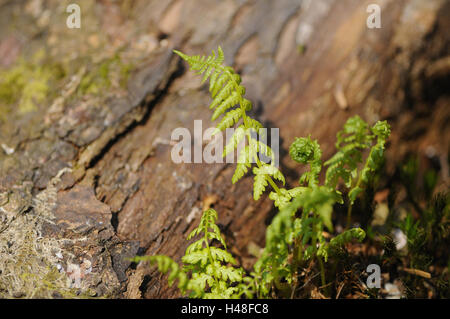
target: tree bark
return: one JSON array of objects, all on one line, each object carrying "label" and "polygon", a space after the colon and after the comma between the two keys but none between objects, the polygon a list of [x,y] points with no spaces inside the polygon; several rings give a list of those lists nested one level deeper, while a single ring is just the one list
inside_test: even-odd
[{"label": "tree bark", "polygon": [[[252,177],[248,176],[232,186],[233,164],[175,164],[171,159],[171,132],[178,127],[187,127],[192,133],[194,120],[203,120],[204,129],[211,126],[208,91],[171,50],[177,49],[189,54],[208,54],[219,45],[224,49],[227,64],[239,71],[254,109],[250,115],[261,121],[266,128],[280,128],[281,146],[281,169],[288,177],[288,183],[294,186],[302,170],[289,158],[287,150],[295,137],[310,135],[320,142],[326,159],[334,150],[335,135],[349,116],[358,114],[370,123],[386,118],[393,127],[387,154],[387,170],[392,173],[399,161],[410,152],[428,153],[431,147],[443,166],[448,165],[450,112],[448,95],[450,1],[344,0],[217,1],[205,0],[177,0],[172,1],[125,1],[121,3],[102,1],[94,5],[81,1],[83,25],[80,30],[65,29],[65,7],[58,1],[49,1],[36,8],[6,1],[1,2],[1,24],[8,24],[17,10],[25,9],[18,21],[32,23],[12,33],[2,27],[0,42],[0,62],[6,68],[18,63],[20,55],[30,56],[46,44],[52,60],[71,61],[71,51],[77,58],[94,57],[92,61],[62,78],[57,93],[38,105],[38,111],[25,113],[12,109],[8,114],[9,121],[1,122],[0,136],[3,149],[0,153],[0,194],[11,199],[2,210],[10,212],[4,222],[11,227],[19,214],[32,214],[38,210],[34,199],[52,185],[52,178],[65,167],[71,167],[57,182],[56,202],[50,207],[52,224],[43,222],[43,236],[80,240],[87,237],[88,245],[63,247],[74,255],[61,263],[82,265],[87,260],[96,267],[82,279],[81,289],[94,289],[98,295],[132,298],[162,298],[179,296],[174,288],[169,288],[155,270],[144,264],[132,268],[126,258],[138,254],[165,254],[179,261],[187,246],[186,236],[197,224],[203,209],[213,207],[218,211],[220,224],[232,251],[247,269],[254,261],[247,251],[249,244],[263,246],[266,226],[275,212],[267,197],[256,202],[252,199]],[[99,92],[79,94],[84,78],[102,59],[116,54],[133,65],[125,87],[110,85]],[[382,29],[368,29],[366,7],[372,3],[380,4]],[[58,12],[55,17],[45,18],[46,12]],[[25,194],[16,201],[11,200],[16,193]]]}]

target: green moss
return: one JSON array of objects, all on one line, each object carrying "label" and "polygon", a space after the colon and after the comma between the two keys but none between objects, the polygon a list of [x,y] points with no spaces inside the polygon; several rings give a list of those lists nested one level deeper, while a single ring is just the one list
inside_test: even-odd
[{"label": "green moss", "polygon": [[46,100],[58,80],[62,79],[65,75],[64,68],[58,63],[54,63],[48,60],[43,50],[39,50],[28,61],[22,57],[18,59],[14,66],[7,70],[0,71],[0,120],[5,120],[7,114],[17,107],[19,113],[26,113],[36,110],[38,105]]},{"label": "green moss", "polygon": [[81,66],[85,66],[88,71],[82,78],[78,87],[76,96],[80,97],[88,94],[95,95],[99,95],[111,88],[126,88],[130,72],[133,68],[131,63],[123,62],[118,53],[112,57],[105,59],[99,63],[93,63],[90,59],[85,57],[69,61],[61,62],[55,61],[42,50],[36,52],[31,58],[27,59],[20,57],[16,63],[10,68],[6,70],[0,70],[0,122],[5,121],[13,110],[18,110],[19,115],[37,110],[40,105],[58,96],[60,93],[61,84],[63,79],[72,74],[77,72]]}]

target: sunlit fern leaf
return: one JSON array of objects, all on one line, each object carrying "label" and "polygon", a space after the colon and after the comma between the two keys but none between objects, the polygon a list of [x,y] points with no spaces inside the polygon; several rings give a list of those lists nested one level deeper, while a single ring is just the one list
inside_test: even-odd
[{"label": "sunlit fern leaf", "polygon": [[219,46],[217,56],[214,50],[213,50],[211,55],[207,57],[198,55],[194,56],[189,56],[179,51],[175,50],[173,51],[177,54],[186,61],[187,61],[190,66],[192,70],[196,71],[200,74],[202,74],[206,71],[209,71],[208,77],[213,71],[208,69],[211,67],[214,68],[221,66],[224,61],[224,55],[223,51]]},{"label": "sunlit fern leaf", "polygon": [[243,113],[242,109],[238,108],[233,110],[232,110],[227,113],[225,115],[217,126],[216,130],[217,132],[225,130],[225,129],[233,127],[239,120],[242,117]]},{"label": "sunlit fern leaf", "polygon": [[268,157],[270,157],[274,162],[274,155],[273,151],[269,146],[264,143],[260,141],[258,141],[257,144],[257,150],[262,154]]},{"label": "sunlit fern leaf", "polygon": [[182,257],[182,259],[183,263],[190,264],[195,264],[199,263],[201,266],[205,266],[207,264],[208,260],[208,255],[207,248],[202,249],[204,250],[192,252]]},{"label": "sunlit fern leaf", "polygon": [[[234,83],[230,81],[231,82],[226,83],[225,85],[220,91],[214,98],[209,107],[211,109],[213,109],[219,105],[228,97],[233,93],[234,85]],[[236,94],[238,93],[236,92],[235,92]]]},{"label": "sunlit fern leaf", "polygon": [[282,209],[290,203],[291,199],[300,196],[302,196],[300,195],[309,189],[306,187],[295,187],[297,188],[290,189],[288,190],[283,188],[278,191],[280,191],[279,193],[275,192],[271,192],[269,196],[270,199],[274,201],[274,205],[280,209]]},{"label": "sunlit fern leaf", "polygon": [[360,242],[364,240],[365,236],[366,236],[365,231],[360,228],[354,228],[347,230],[342,233],[331,239],[329,243],[330,247],[334,247],[343,246],[348,243],[355,239]]},{"label": "sunlit fern leaf", "polygon": [[292,198],[292,197],[286,189],[280,189],[279,192],[271,192],[269,195],[269,199],[273,200],[275,206],[281,209],[287,205],[290,201]]},{"label": "sunlit fern leaf", "polygon": [[343,179],[347,187],[351,187],[352,179],[357,175],[357,165],[362,162],[362,151],[370,147],[372,136],[369,131],[368,125],[359,116],[355,116],[346,121],[343,129],[337,135],[337,140],[336,147],[338,148],[338,152],[323,165],[328,166],[326,174],[326,184],[334,189],[338,182],[339,178]]},{"label": "sunlit fern leaf", "polygon": [[224,266],[219,263],[215,263],[213,267],[213,265],[209,265],[206,271],[215,277],[220,279],[224,281],[236,282],[242,280],[242,276],[243,274],[241,269],[240,268],[236,268]]},{"label": "sunlit fern leaf", "polygon": [[253,170],[254,174],[261,175],[270,175],[274,177],[276,179],[280,181],[284,184],[285,184],[285,179],[281,172],[280,173],[279,169],[272,165],[264,164],[262,166],[258,168],[256,166]]},{"label": "sunlit fern leaf", "polygon": [[302,175],[299,181],[300,185],[306,183],[311,187],[317,186],[319,182],[319,175],[322,168],[322,164],[321,160],[322,152],[319,144],[316,140],[312,140],[310,136],[306,138],[296,138],[294,142],[290,145],[289,152],[291,158],[295,161],[302,164],[309,164],[310,170]]},{"label": "sunlit fern leaf", "polygon": [[254,119],[250,118],[248,118],[248,127],[249,129],[253,129],[257,132],[264,126],[258,121]]},{"label": "sunlit fern leaf", "polygon": [[204,273],[194,273],[193,272],[192,277],[190,280],[191,285],[199,288],[199,290],[204,291],[206,290],[206,284],[208,284],[210,286],[214,284],[214,279],[211,275]]},{"label": "sunlit fern leaf", "polygon": [[222,156],[225,157],[236,149],[241,142],[245,136],[245,129],[243,125],[240,125],[234,132],[232,136],[231,140],[225,147]]},{"label": "sunlit fern leaf", "polygon": [[224,262],[232,264],[236,264],[236,260],[232,257],[232,255],[225,250],[214,247],[210,247],[211,254],[214,260],[215,259]]},{"label": "sunlit fern leaf", "polygon": [[303,193],[309,188],[306,187],[296,187],[289,190],[288,191],[289,194],[292,198],[300,196]]},{"label": "sunlit fern leaf", "polygon": [[[243,123],[239,127],[245,130],[243,135],[242,132],[235,132],[232,139],[225,147],[222,156],[224,157],[236,149],[239,143],[247,136],[249,145],[248,156],[253,160],[242,162],[238,165],[233,176],[233,183],[241,178],[253,164],[260,166],[259,157],[259,153],[270,158],[273,164],[275,160],[272,150],[264,143],[254,138],[249,130],[259,131],[262,127],[261,123],[247,116],[246,112],[252,108],[251,102],[244,98],[245,91],[245,87],[241,85],[241,77],[231,67],[222,65],[224,61],[224,57],[223,50],[219,47],[217,55],[213,50],[211,55],[207,57],[195,56],[189,56],[177,51],[174,52],[189,63],[191,69],[203,75],[203,81],[210,79],[209,91],[213,100],[210,105],[210,109],[215,109],[212,116],[213,121],[224,115],[213,134],[217,134],[218,132],[237,125],[241,118]],[[273,176],[279,180],[284,181],[284,177],[280,172]],[[256,179],[262,181],[261,176]],[[269,179],[272,184],[272,179],[269,175]]]},{"label": "sunlit fern leaf", "polygon": [[251,157],[249,151],[249,147],[246,146],[241,150],[238,158],[238,162],[234,173],[232,179],[232,183],[234,184],[246,174],[248,170],[251,166]]},{"label": "sunlit fern leaf", "polygon": [[218,117],[234,106],[239,103],[240,99],[240,95],[236,92],[232,92],[231,94],[222,101],[220,103],[217,107],[213,114],[212,119],[212,121],[216,120]]},{"label": "sunlit fern leaf", "polygon": [[186,250],[186,254],[188,254],[192,253],[196,251],[202,250],[204,246],[204,240],[198,240],[191,244],[190,244]]},{"label": "sunlit fern leaf", "polygon": [[383,160],[384,151],[386,142],[390,134],[390,128],[389,124],[385,121],[378,121],[371,129],[374,134],[377,138],[376,145],[372,147],[370,154],[366,160],[366,164],[361,173],[362,182],[367,183],[371,174],[376,171],[381,164]]},{"label": "sunlit fern leaf", "polygon": [[242,109],[243,107],[244,111],[250,111],[252,108],[252,104],[250,100],[243,98],[242,105]]},{"label": "sunlit fern leaf", "polygon": [[[217,90],[217,88],[213,88],[212,95],[218,91],[217,95],[213,95],[213,101],[210,106],[210,110],[217,106],[219,106],[231,95],[229,94],[235,93],[239,97],[239,101],[241,101],[242,97],[245,93],[245,88],[242,86],[237,84],[240,80],[239,75],[236,74],[229,76],[228,82],[222,87]],[[219,80],[216,85],[220,84]],[[225,73],[226,77],[228,73]]]},{"label": "sunlit fern leaf", "polygon": [[210,92],[213,99],[216,99],[219,92],[223,91],[224,87],[226,84],[235,85],[235,83],[240,83],[240,78],[236,77],[230,76],[229,72],[222,72],[218,77],[216,82],[211,86],[210,87]]},{"label": "sunlit fern leaf", "polygon": [[254,174],[255,174],[254,179],[254,186],[253,184],[254,193],[253,198],[254,196],[254,200],[259,200],[259,199],[264,191],[266,186],[268,185],[267,179],[267,175],[263,174],[259,174],[255,173],[255,172],[256,166],[254,169]]}]

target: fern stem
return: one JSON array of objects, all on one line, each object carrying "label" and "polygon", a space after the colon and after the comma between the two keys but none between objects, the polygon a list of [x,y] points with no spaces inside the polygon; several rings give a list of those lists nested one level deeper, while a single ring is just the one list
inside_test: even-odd
[{"label": "fern stem", "polygon": [[351,226],[351,219],[352,209],[353,205],[349,202],[349,205],[347,210],[347,214],[346,229],[349,229]]},{"label": "fern stem", "polygon": [[319,263],[321,276],[321,280],[322,286],[326,286],[326,282],[325,271],[324,265],[322,260],[321,257],[317,256],[318,261]]},{"label": "fern stem", "polygon": [[[322,286],[326,286],[325,269],[321,257],[317,255],[317,235],[320,231],[321,233],[321,228],[318,223],[315,222],[313,229],[314,229],[314,234],[312,239],[312,243],[314,248],[314,257],[315,255],[317,259],[319,264],[321,277],[321,282]],[[315,221],[317,221],[318,216],[316,216]]]},{"label": "fern stem", "polygon": [[[356,183],[355,187],[351,187],[353,188],[351,189],[359,187],[362,181],[362,173],[366,168],[368,166],[369,160],[371,157],[374,148],[372,147],[364,165],[363,169],[359,171],[357,183]],[[351,226],[351,219],[353,203],[350,200],[349,202],[349,206],[347,212],[347,218],[346,229],[349,229]]]}]

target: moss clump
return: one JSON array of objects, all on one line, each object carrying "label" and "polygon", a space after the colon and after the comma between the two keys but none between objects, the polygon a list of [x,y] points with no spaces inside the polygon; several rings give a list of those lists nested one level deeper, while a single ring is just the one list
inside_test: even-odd
[{"label": "moss clump", "polygon": [[73,282],[61,265],[62,256],[71,255],[63,249],[63,244],[60,240],[43,236],[41,227],[46,223],[52,223],[53,215],[52,211],[56,204],[56,189],[55,185],[64,171],[63,169],[50,183],[46,189],[33,198],[32,209],[17,209],[25,206],[21,202],[13,203],[20,200],[20,196],[11,196],[0,194],[9,199],[3,199],[0,208],[0,212],[10,217],[7,226],[0,228],[0,298],[53,298],[57,297],[72,298],[85,298],[95,295],[88,289],[74,287]]},{"label": "moss clump", "polygon": [[34,54],[32,58],[28,61],[21,57],[15,65],[9,69],[0,71],[0,120],[5,120],[7,113],[11,112],[16,106],[20,114],[27,113],[36,110],[38,105],[46,100],[57,81],[61,79],[65,76],[65,71],[61,64],[49,62],[45,55],[44,51],[40,50]]},{"label": "moss clump", "polygon": [[75,97],[81,97],[85,95],[101,95],[109,89],[126,88],[129,76],[133,68],[132,64],[122,60],[118,52],[112,57],[104,59],[99,63],[93,62],[88,58],[79,58],[75,60],[58,62],[46,54],[44,50],[39,50],[28,60],[22,57],[10,68],[6,70],[0,70],[0,122],[5,121],[10,113],[15,110],[22,114],[37,110],[38,106],[56,97],[60,94],[63,80],[83,66],[89,71],[85,73],[81,80],[77,89]]}]

